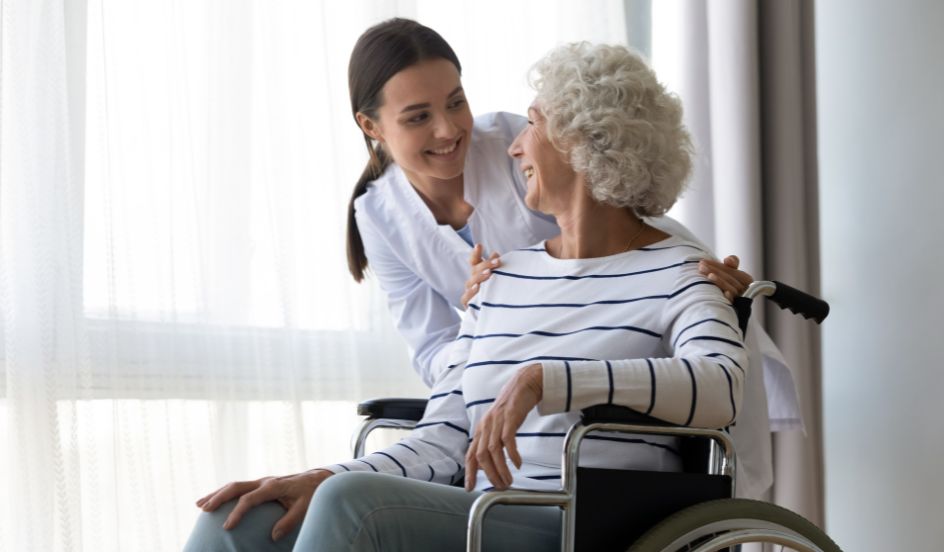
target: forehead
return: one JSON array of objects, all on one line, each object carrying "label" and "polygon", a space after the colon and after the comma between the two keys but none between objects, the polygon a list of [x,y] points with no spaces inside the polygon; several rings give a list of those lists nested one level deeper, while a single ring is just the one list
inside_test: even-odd
[{"label": "forehead", "polygon": [[421,103],[440,101],[447,97],[460,86],[460,76],[456,68],[449,60],[440,59],[425,60],[401,70],[388,80],[383,89],[384,104],[393,107]]}]

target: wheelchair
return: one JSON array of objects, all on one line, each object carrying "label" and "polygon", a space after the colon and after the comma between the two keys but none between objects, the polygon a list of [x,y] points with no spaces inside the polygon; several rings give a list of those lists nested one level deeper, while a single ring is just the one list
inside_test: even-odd
[{"label": "wheelchair", "polygon": [[[467,528],[467,552],[477,552],[481,549],[483,524],[489,509],[497,504],[558,506],[562,511],[561,551],[616,550],[635,552],[710,552],[733,549],[745,543],[762,543],[800,552],[840,552],[840,548],[817,526],[789,510],[761,501],[735,498],[736,457],[733,440],[725,429],[705,429],[675,426],[621,406],[599,405],[582,410],[581,420],[570,428],[564,440],[561,469],[561,489],[554,491],[509,490],[484,492],[472,505]],[[670,473],[578,467],[580,444],[587,434],[597,431],[673,436],[679,437],[684,471]],[[412,429],[423,416],[426,399],[376,399],[360,403],[357,413],[365,417],[353,439],[354,458],[363,456],[368,433],[379,428]],[[781,307],[821,323],[830,311],[827,302],[776,281],[755,281],[735,302],[740,328],[745,333],[753,299],[763,295]]]}]

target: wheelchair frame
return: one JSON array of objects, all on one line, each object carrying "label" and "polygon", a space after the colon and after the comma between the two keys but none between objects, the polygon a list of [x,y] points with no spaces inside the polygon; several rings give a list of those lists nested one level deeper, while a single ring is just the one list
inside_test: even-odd
[{"label": "wheelchair frame", "polygon": [[[561,489],[556,491],[517,490],[492,491],[481,494],[471,507],[467,529],[467,552],[481,551],[484,520],[489,509],[498,504],[559,506],[562,510],[561,551],[568,552],[574,551],[576,531],[577,475],[580,444],[586,435],[595,431],[608,431],[625,433],[708,438],[710,444],[705,475],[722,475],[730,478],[730,500],[735,494],[736,457],[733,440],[722,430],[665,425],[656,420],[646,421],[640,417],[618,415],[614,418],[594,419],[585,424],[583,419],[572,426],[565,437],[562,454],[561,473]],[[821,552],[832,549],[820,547],[805,535],[782,524],[755,519],[733,519],[714,524],[719,531],[699,536],[691,552],[713,552],[744,543],[760,541],[790,547],[800,552]],[[364,456],[367,435],[377,428],[413,429],[421,417],[425,399],[389,399],[361,403],[358,413],[367,416],[358,429],[352,444],[355,458]],[[758,296],[766,296],[780,306],[820,323],[828,315],[829,307],[824,301],[776,281],[755,281],[735,303],[742,332],[746,331],[752,300]],[[379,403],[393,402],[394,415],[374,417],[374,406],[380,406],[380,412],[390,411],[390,406]],[[679,512],[676,516],[694,508],[690,507]],[[742,528],[748,521],[753,527]],[[829,545],[839,548],[826,537]]]}]

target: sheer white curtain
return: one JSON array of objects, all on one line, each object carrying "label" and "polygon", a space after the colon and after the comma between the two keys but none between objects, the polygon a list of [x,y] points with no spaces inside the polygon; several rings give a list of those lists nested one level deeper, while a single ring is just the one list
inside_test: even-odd
[{"label": "sheer white curtain", "polygon": [[424,390],[409,365],[407,351],[390,324],[383,298],[372,285],[355,286],[346,271],[343,220],[350,191],[367,158],[348,110],[346,60],[357,36],[369,25],[395,15],[414,17],[440,31],[454,46],[464,65],[464,81],[474,111],[523,111],[531,99],[524,78],[526,68],[552,45],[567,40],[625,42],[623,2],[317,2],[98,0],[2,0],[0,80],[0,489],[0,550],[171,550],[180,548],[196,515],[195,498],[228,480],[298,471],[346,457],[356,401],[374,395],[422,395]]}]

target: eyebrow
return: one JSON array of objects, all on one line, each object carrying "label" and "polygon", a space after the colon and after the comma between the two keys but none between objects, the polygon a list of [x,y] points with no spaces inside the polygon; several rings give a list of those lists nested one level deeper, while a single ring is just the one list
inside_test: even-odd
[{"label": "eyebrow", "polygon": [[[429,108],[432,105],[428,102],[424,102],[426,103],[413,104],[406,107],[402,109],[400,113],[404,113],[410,111]],[[447,99],[451,98],[460,93],[464,91],[461,85],[448,94]]]}]

